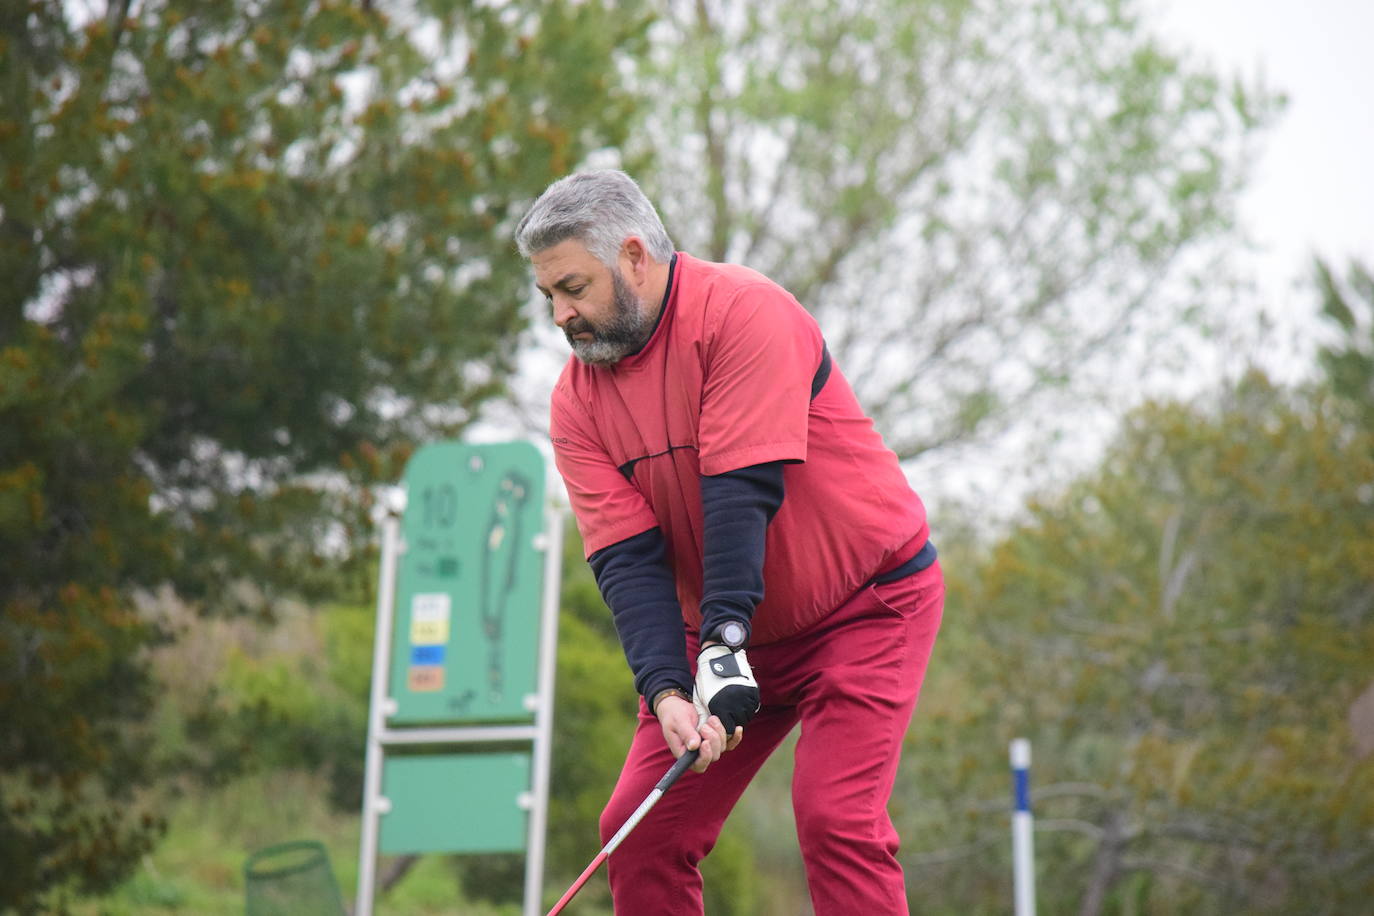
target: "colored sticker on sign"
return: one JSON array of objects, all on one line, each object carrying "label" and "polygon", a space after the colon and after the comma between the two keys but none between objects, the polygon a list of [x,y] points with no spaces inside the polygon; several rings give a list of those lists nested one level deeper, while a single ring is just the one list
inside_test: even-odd
[{"label": "colored sticker on sign", "polygon": [[451,612],[451,599],[448,593],[426,593],[413,596],[411,611],[411,637],[410,642],[414,645],[441,645],[448,642]]},{"label": "colored sticker on sign", "polygon": [[417,645],[442,645],[448,641],[449,633],[449,626],[447,621],[422,621],[412,620],[411,633],[411,643]]},{"label": "colored sticker on sign", "polygon": [[445,669],[441,666],[415,665],[408,668],[408,687],[411,692],[436,692],[443,689],[445,676]]},{"label": "colored sticker on sign", "polygon": [[412,665],[442,665],[445,659],[446,651],[445,646],[439,645],[421,645],[412,647],[411,658]]},{"label": "colored sticker on sign", "polygon": [[439,593],[422,593],[414,595],[412,599],[412,618],[427,620],[448,620],[451,612],[451,596],[445,592]]}]

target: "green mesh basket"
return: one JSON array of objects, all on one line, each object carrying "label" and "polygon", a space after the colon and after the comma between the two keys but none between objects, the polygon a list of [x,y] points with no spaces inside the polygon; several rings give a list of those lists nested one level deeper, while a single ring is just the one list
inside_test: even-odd
[{"label": "green mesh basket", "polygon": [[296,841],[267,847],[252,854],[245,864],[246,916],[343,916],[346,912],[341,895],[330,865],[327,851],[321,843],[313,841]]}]

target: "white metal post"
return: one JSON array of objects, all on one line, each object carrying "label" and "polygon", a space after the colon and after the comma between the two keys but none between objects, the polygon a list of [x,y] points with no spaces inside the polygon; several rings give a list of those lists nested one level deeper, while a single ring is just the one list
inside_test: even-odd
[{"label": "white metal post", "polygon": [[385,731],[385,706],[388,687],[392,622],[394,614],[395,588],[399,549],[399,518],[389,513],[383,521],[380,566],[366,757],[358,882],[355,916],[372,916],[379,828],[383,752],[382,737]]},{"label": "white metal post", "polygon": [[546,511],[546,531],[542,543],[545,554],[542,611],[538,661],[538,694],[536,699],[532,799],[527,846],[524,916],[538,916],[542,911],[542,890],[549,793],[558,621],[560,610],[563,515],[558,509]]},{"label": "white metal post", "polygon": [[1030,807],[1029,772],[1031,760],[1031,746],[1027,739],[1019,738],[1010,743],[1010,759],[1013,776],[1015,803],[1012,820],[1014,886],[1014,916],[1035,916],[1035,882],[1033,848],[1033,820]]}]

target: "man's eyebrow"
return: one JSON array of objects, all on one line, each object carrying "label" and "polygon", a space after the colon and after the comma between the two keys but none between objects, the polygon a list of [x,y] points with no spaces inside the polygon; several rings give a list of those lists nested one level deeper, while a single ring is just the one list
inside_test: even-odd
[{"label": "man's eyebrow", "polygon": [[[556,282],[552,284],[554,288],[568,289],[569,283],[585,279],[584,275],[574,271],[566,274],[559,278]],[[547,296],[550,291],[536,282],[536,289],[541,293]]]}]

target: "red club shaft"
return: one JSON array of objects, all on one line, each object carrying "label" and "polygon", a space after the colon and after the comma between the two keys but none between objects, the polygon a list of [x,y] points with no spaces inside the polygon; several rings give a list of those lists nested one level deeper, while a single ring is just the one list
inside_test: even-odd
[{"label": "red club shaft", "polygon": [[691,765],[698,758],[699,750],[689,750],[678,759],[645,799],[548,913],[547,916],[558,914],[583,886],[668,789]]}]

